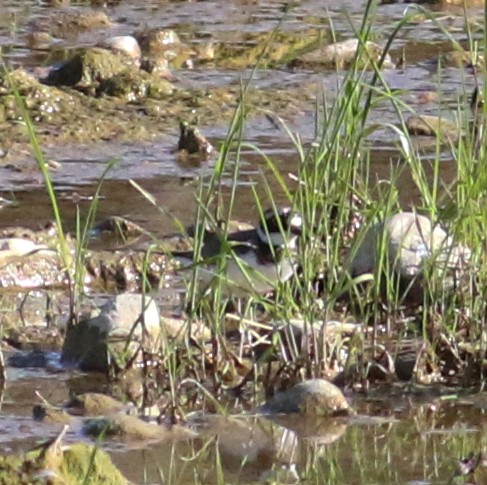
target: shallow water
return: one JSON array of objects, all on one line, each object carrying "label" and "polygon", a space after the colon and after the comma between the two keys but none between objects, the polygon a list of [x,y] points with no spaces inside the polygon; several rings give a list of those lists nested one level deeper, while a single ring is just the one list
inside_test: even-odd
[{"label": "shallow water", "polygon": [[[294,467],[307,483],[447,483],[453,474],[456,460],[485,446],[484,428],[487,422],[484,409],[479,409],[470,401],[442,400],[435,396],[410,398],[397,389],[398,397],[385,399],[356,397],[353,403],[360,415],[348,421],[316,423],[286,423],[289,429],[261,418],[237,418],[228,423],[214,422],[206,430],[195,424],[202,436],[192,442],[162,443],[148,447],[143,444],[110,444],[114,460],[127,477],[137,483],[160,483],[159,469],[169,483],[216,483],[215,462],[219,456],[226,483],[247,483],[266,480],[272,468]],[[109,159],[118,160],[104,182],[98,218],[114,215],[126,216],[160,236],[175,231],[172,217],[153,208],[127,181],[133,179],[156,198],[158,204],[184,223],[191,223],[196,205],[194,196],[199,176],[211,170],[211,163],[197,168],[178,165],[174,149],[178,138],[176,123],[160,138],[147,142],[102,142],[86,146],[43,146],[47,158],[61,163],[52,175],[67,228],[73,230],[77,207],[87,211],[97,183]],[[124,1],[105,10],[115,25],[108,31],[65,41],[62,48],[94,44],[111,35],[129,34],[144,25],[171,28],[195,45],[211,37],[217,42],[243,42],[245,32],[264,32],[274,29],[283,12],[284,1],[238,1],[172,2],[151,0],[143,2]],[[438,75],[436,57],[451,48],[434,22],[412,24],[400,34],[391,51],[394,57],[406,52],[407,68],[383,73],[391,88],[404,91],[402,97],[419,113],[456,115],[458,102],[464,103],[474,84],[472,71],[448,68]],[[10,368],[0,416],[0,448],[4,451],[22,450],[55,432],[55,427],[32,422],[30,415],[37,389],[53,404],[65,402],[71,391],[108,390],[92,376]],[[26,146],[25,165],[11,167],[0,162],[0,196],[15,203],[1,209],[0,228],[19,224],[36,228],[53,218],[41,176],[32,166],[32,159]],[[6,59],[12,64],[37,67],[53,61],[47,53],[29,51],[23,39],[31,21],[51,13],[37,1],[0,2],[0,42]],[[351,25],[359,27],[365,2],[353,0],[342,1],[302,0],[286,19],[282,28],[299,31],[320,24],[327,25],[330,17],[338,39],[353,37]],[[296,172],[297,154],[287,134],[264,115],[251,116],[245,130],[245,140],[276,159],[283,174]],[[303,86],[318,95],[323,89],[331,100],[344,73],[284,70],[258,71],[252,82],[258,89],[276,87],[288,89],[290,98]],[[243,168],[234,217],[251,222],[256,218],[252,187],[263,194],[262,178],[270,174],[261,157],[249,148],[242,153]],[[250,75],[250,70],[219,70],[198,66],[193,70],[176,71],[179,86],[235,86]],[[372,178],[389,179],[391,163],[400,163],[391,132],[383,128],[371,135]],[[404,4],[386,4],[377,7],[374,33],[380,42],[404,13]],[[311,98],[307,109],[295,112],[285,122],[308,145],[314,137],[314,106]],[[398,184],[404,208],[414,204],[418,193],[409,174],[403,173]],[[466,37],[461,28],[463,20],[453,9],[441,14],[456,41],[465,42]],[[203,132],[216,147],[226,134],[227,125],[201,126]],[[396,123],[398,118],[391,106],[383,105],[370,118],[385,123]],[[455,167],[448,152],[443,153],[441,174],[446,183],[455,177]],[[441,109],[437,103],[421,103],[420,92],[441,92]],[[81,439],[77,430],[71,430],[67,441]],[[470,9],[471,16],[479,15],[482,9]]]},{"label": "shallow water", "polygon": [[[350,418],[318,419],[288,416],[271,420],[261,417],[188,414],[188,425],[200,435],[194,439],[174,442],[168,440],[158,443],[107,441],[103,444],[126,477],[136,483],[160,483],[161,472],[165,483],[217,483],[217,472],[222,472],[226,483],[272,483],[271,479],[277,472],[282,480],[276,483],[296,483],[288,478],[296,475],[284,471],[293,469],[305,483],[415,483],[435,484],[448,483],[455,473],[458,460],[487,446],[484,429],[487,424],[487,395],[483,393],[458,398],[447,389],[431,388],[409,388],[394,386],[384,388],[367,397],[355,395],[352,402],[358,414]],[[30,418],[34,391],[38,391],[53,404],[65,403],[71,392],[97,391],[107,392],[103,382],[77,373],[50,374],[43,370],[10,371],[10,381],[2,396],[1,432],[0,449],[6,452],[26,450],[59,430],[59,426],[35,422]],[[73,425],[66,436],[66,443],[87,439],[81,435],[79,427]]]},{"label": "shallow water", "polygon": [[[131,143],[104,142],[86,146],[45,146],[46,157],[62,164],[52,175],[62,202],[68,227],[72,227],[75,211],[70,202],[73,193],[88,197],[105,168],[107,160],[118,159],[117,165],[107,176],[108,181],[100,207],[101,214],[124,215],[160,234],[174,231],[169,219],[149,207],[126,181],[131,177],[156,196],[157,201],[185,224],[192,221],[195,208],[193,179],[208,168],[189,168],[178,165],[175,150],[178,134],[177,125],[168,127],[165,135],[151,142]],[[144,26],[157,26],[175,29],[183,41],[196,45],[211,37],[216,42],[239,42],[246,32],[264,32],[274,28],[283,15],[283,2],[161,2],[149,1],[139,6],[126,1],[105,9],[113,24],[110,29],[76,39],[60,41],[60,48],[68,48],[72,45],[95,44],[108,36],[130,34]],[[437,58],[439,53],[451,50],[451,45],[433,21],[411,23],[401,32],[391,52],[397,59],[405,49],[407,64],[405,69],[385,71],[384,78],[393,90],[404,90],[403,98],[419,113],[436,114],[441,113],[452,118],[456,117],[458,101],[463,103],[471,91],[474,81],[472,71],[452,68],[443,69],[441,79],[437,74]],[[6,166],[0,162],[0,196],[19,202],[21,206],[2,209],[1,227],[17,224],[36,226],[52,217],[43,189],[42,177],[34,167],[26,146],[24,165]],[[291,99],[294,92],[305,87],[310,93],[309,109],[296,112],[284,121],[292,131],[298,133],[305,146],[314,139],[314,96],[323,90],[331,101],[342,73],[278,69],[258,71],[251,83],[259,89],[276,87],[288,89]],[[47,52],[31,51],[25,47],[25,34],[33,29],[32,22],[39,21],[51,14],[53,9],[33,2],[2,2],[0,9],[0,42],[4,49],[4,56],[9,63],[35,67],[52,62]],[[361,20],[365,2],[303,1],[288,14],[282,25],[283,30],[301,30],[321,24],[328,25],[330,17],[338,39],[353,37],[351,24],[357,27]],[[296,171],[296,153],[286,133],[263,115],[253,115],[247,122],[244,139],[271,155],[283,173]],[[213,87],[235,85],[250,75],[250,70],[232,70],[222,71],[197,65],[195,69],[175,72],[180,87],[193,86]],[[237,205],[235,217],[253,222],[255,202],[249,185],[261,184],[262,159],[250,149],[243,153],[242,186],[238,196],[245,202]],[[378,149],[372,152],[372,176],[387,178],[390,163],[398,158],[394,148],[398,141],[389,129],[374,131],[369,140]],[[378,5],[375,13],[374,34],[379,41],[390,32],[393,23],[401,18],[405,10],[405,4]],[[452,9],[437,14],[448,27],[454,40],[465,42],[462,17]],[[202,132],[217,147],[226,134],[227,125],[205,126],[203,118]],[[397,116],[391,106],[383,104],[371,118],[372,122],[397,123]],[[428,91],[441,92],[441,107],[436,103],[422,103],[419,94]],[[415,188],[409,182],[404,184],[403,203],[407,207],[414,199]],[[473,18],[481,13],[481,8],[472,8],[469,12]],[[187,202],[183,211],[179,202],[183,198]],[[445,165],[449,165],[449,155],[445,152]]]}]

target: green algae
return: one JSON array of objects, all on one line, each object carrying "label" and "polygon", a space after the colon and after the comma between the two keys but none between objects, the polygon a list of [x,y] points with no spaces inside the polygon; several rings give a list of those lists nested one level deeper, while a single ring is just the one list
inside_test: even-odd
[{"label": "green algae", "polygon": [[70,60],[65,63],[59,68],[51,71],[48,78],[49,84],[59,85],[74,86],[87,89],[95,87],[101,82],[125,70],[126,66],[121,57],[114,54],[107,50],[99,48],[91,48],[77,54]]},{"label": "green algae", "polygon": [[92,436],[97,439],[114,438],[127,442],[140,441],[145,441],[158,442],[167,440],[174,441],[194,438],[198,435],[188,428],[178,425],[167,426],[163,424],[150,423],[134,416],[119,413],[108,416],[86,419],[83,425],[83,432],[87,435]]},{"label": "green algae", "polygon": [[[10,72],[11,82],[22,96],[37,130],[40,144],[86,143],[109,139],[128,140],[145,140],[166,132],[169,125],[177,132],[178,120],[198,116],[205,125],[229,122],[241,97],[240,86],[232,85],[223,87],[180,89],[156,73],[147,73],[107,50],[99,48],[90,48],[76,53],[73,57],[59,68],[52,70],[43,81],[21,69]],[[328,34],[322,29],[313,28],[302,32],[276,32],[271,41],[268,33],[244,34],[242,42],[214,46],[215,55],[211,62],[221,68],[239,69],[254,66],[258,59],[262,66],[284,65],[324,41]],[[4,134],[2,148],[9,151],[9,162],[13,162],[27,140],[19,109],[9,79],[0,72],[0,128]],[[293,95],[293,104],[289,103],[289,91],[280,88],[248,89],[246,95],[247,112],[251,115],[263,109],[273,111],[279,116],[286,116],[303,109],[313,97],[316,87],[310,86]],[[169,62],[174,66],[176,57]]]},{"label": "green algae", "polygon": [[2,455],[0,458],[0,484],[3,485],[37,483],[32,481],[28,474],[23,471],[24,460],[23,460],[22,456],[16,455]]},{"label": "green algae", "polygon": [[83,432],[87,435],[97,438],[106,437],[118,437],[123,439],[142,440],[152,440],[154,439],[161,440],[169,434],[167,430],[164,426],[146,422],[136,417],[122,414],[111,415],[113,416],[91,418],[85,421],[83,427]]},{"label": "green algae", "polygon": [[65,485],[82,483],[89,476],[89,483],[93,485],[101,484],[106,485],[120,485],[129,483],[120,472],[113,464],[109,455],[104,451],[95,447],[83,444],[75,444],[67,449],[63,454],[63,460],[61,468],[61,473],[65,478]]},{"label": "green algae", "polygon": [[91,416],[95,416],[123,411],[128,407],[125,404],[107,395],[99,393],[86,393],[73,397],[67,405],[68,409],[73,413]]},{"label": "green algae", "polygon": [[126,69],[99,84],[98,94],[104,94],[109,96],[113,96],[126,99],[128,101],[135,101],[146,98],[159,100],[167,97],[172,94],[175,89],[173,85],[168,81],[156,75],[148,73],[144,71],[134,71],[130,69]]},{"label": "green algae", "polygon": [[[95,142],[101,140],[140,141],[150,139],[157,135],[166,134],[171,126],[177,133],[180,119],[199,117],[204,125],[220,124],[230,120],[239,101],[241,94],[239,85],[201,89],[177,89],[166,80],[144,71],[133,71],[128,74],[128,67],[124,65],[121,71],[91,87],[80,90],[75,86],[47,86],[31,75],[20,69],[11,72],[11,79],[27,105],[41,145]],[[14,163],[17,156],[26,157],[23,151],[28,140],[18,106],[6,78],[0,74],[0,128],[3,134],[2,149],[9,151],[8,163]],[[315,86],[303,87],[299,93],[294,93],[292,103],[289,102],[289,92],[279,88],[259,89],[249,88],[246,93],[247,112],[251,115],[264,109],[273,111],[279,116],[292,116],[310,102],[315,92]],[[123,80],[128,82],[124,87]]]},{"label": "green algae", "polygon": [[303,53],[313,49],[325,42],[330,40],[330,36],[322,29],[315,28],[297,32],[291,31],[281,31],[269,33],[249,34],[239,43],[222,44],[215,47],[213,63],[220,68],[240,69],[254,67],[258,62],[260,67],[268,67],[286,64],[298,57]]},{"label": "green algae", "polygon": [[[78,485],[82,483],[89,483],[93,485],[120,485],[129,483],[113,464],[108,454],[102,450],[93,446],[85,444],[74,444],[61,451],[55,452],[58,456],[54,459],[42,450],[37,450],[24,454],[0,456],[0,485],[46,484],[46,478],[51,485]],[[89,482],[84,481],[88,478]]]}]

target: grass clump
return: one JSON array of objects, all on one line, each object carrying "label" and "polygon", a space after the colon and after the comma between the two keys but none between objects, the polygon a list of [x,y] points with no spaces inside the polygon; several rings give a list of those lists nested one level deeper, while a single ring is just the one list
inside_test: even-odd
[{"label": "grass clump", "polygon": [[[262,156],[268,176],[261,172],[259,189],[254,192],[257,213],[284,203],[303,216],[305,223],[300,243],[296,278],[278,287],[272,298],[256,294],[249,294],[249,304],[242,308],[236,359],[248,359],[255,364],[243,382],[261,380],[269,393],[290,380],[326,375],[336,368],[361,369],[356,376],[371,378],[370,369],[377,366],[382,376],[394,379],[394,362],[411,338],[422,340],[429,351],[412,357],[423,369],[414,368],[415,378],[459,383],[458,377],[472,359],[479,364],[484,350],[468,343],[480,337],[485,316],[481,295],[486,291],[482,232],[487,220],[483,211],[486,173],[482,160],[478,129],[470,126],[467,106],[459,112],[460,123],[467,127],[464,135],[450,142],[457,174],[452,183],[446,183],[441,176],[445,140],[438,137],[434,153],[426,159],[409,136],[403,112],[412,111],[389,86],[383,77],[381,65],[394,38],[408,21],[408,16],[396,26],[379,61],[369,58],[368,66],[362,66],[366,43],[371,34],[372,15],[369,1],[361,28],[357,33],[360,47],[357,53],[358,60],[337,84],[337,95],[334,102],[320,96],[316,104],[315,141],[306,145],[282,123],[295,147],[297,163],[296,174],[290,180],[280,173],[277,161],[255,149]],[[377,263],[373,272],[353,278],[346,263],[359,251],[369,231],[404,209],[426,216],[434,227],[441,226],[451,238],[452,246],[445,250],[449,253],[460,247],[466,251],[457,272],[441,262],[444,255],[435,253],[425,262],[417,279],[406,283],[406,287],[420,284],[420,299],[412,302],[406,298],[404,281],[389,270],[395,261],[388,261],[388,237],[383,233],[374,250]],[[195,261],[199,261],[204,228],[208,222],[217,231],[222,223],[221,238],[227,242],[229,220],[233,211],[243,147],[247,148],[242,135],[246,112],[244,87],[240,105],[210,182],[201,185],[196,227],[201,229],[195,245]],[[214,359],[227,359],[230,346],[225,328],[227,304],[217,278],[210,292],[198,291],[198,269],[197,265],[187,299],[192,316],[208,323],[212,329]],[[373,154],[367,147],[366,138],[378,129],[389,130],[398,140],[398,157],[391,165],[389,179],[375,180]],[[343,323],[351,322],[368,325],[370,337],[353,337],[345,330],[331,335],[325,328],[337,320]],[[371,112],[386,103],[399,115],[397,125],[371,123]],[[418,195],[415,207],[404,206],[400,185],[404,176],[410,177]],[[223,245],[219,269],[223,269],[230,258],[237,258],[230,245]],[[232,183],[228,196],[222,196],[223,181]],[[263,332],[248,322],[261,322],[267,330]],[[296,333],[295,320],[301,320],[301,332]],[[480,364],[473,373],[478,383]],[[241,392],[242,382],[236,386]]]}]

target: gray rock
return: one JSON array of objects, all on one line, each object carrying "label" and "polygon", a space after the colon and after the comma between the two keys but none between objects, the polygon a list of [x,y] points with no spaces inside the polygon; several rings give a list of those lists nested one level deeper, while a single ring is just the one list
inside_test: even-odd
[{"label": "gray rock", "polygon": [[329,381],[322,379],[312,379],[298,384],[283,392],[277,394],[260,408],[263,413],[272,415],[298,413],[305,415],[324,416],[351,415],[353,412],[340,389]]},{"label": "gray rock", "polygon": [[[2,326],[5,338],[9,329],[16,329],[20,326],[19,332],[25,334],[25,327],[38,327],[45,328],[47,324],[51,326],[55,326],[61,313],[63,310],[62,306],[65,300],[63,295],[58,291],[45,291],[41,290],[37,291],[33,290],[28,292],[4,292],[0,298],[0,305],[2,309],[0,316],[0,325]],[[23,277],[19,273],[18,278]]]},{"label": "gray rock", "polygon": [[46,245],[37,243],[30,239],[17,237],[0,238],[0,287],[12,289],[34,289],[61,286],[66,283],[66,274],[63,262],[56,250],[50,248]]},{"label": "gray rock", "polygon": [[184,121],[180,121],[180,137],[178,143],[178,151],[184,150],[191,155],[198,154],[205,157],[211,154],[213,150],[213,147],[203,135],[200,131],[197,126]]},{"label": "gray rock", "polygon": [[[455,243],[445,230],[425,216],[410,212],[401,212],[388,218],[382,223],[377,223],[369,229],[360,243],[358,250],[352,247],[349,256],[349,269],[352,277],[375,272],[380,261],[379,254],[380,244],[384,241],[386,256],[384,263],[408,285],[412,291],[421,290],[421,276],[428,265],[444,276],[447,272],[461,269],[462,265],[469,259],[470,255],[469,249]],[[418,284],[411,284],[415,278]]]},{"label": "gray rock", "polygon": [[[444,54],[440,57],[440,61],[444,67],[448,67],[461,68],[474,66],[479,68],[483,68],[485,64],[483,55],[477,52],[475,56],[470,52],[463,50],[458,49]],[[438,59],[434,59],[435,66],[438,64]]]},{"label": "gray rock", "polygon": [[199,341],[211,339],[211,330],[200,320],[190,321],[187,319],[165,316],[161,316],[161,325],[166,335],[175,340],[183,340],[188,334],[188,330],[191,338]]},{"label": "gray rock", "polygon": [[427,261],[434,261],[436,268],[458,268],[462,262],[469,259],[470,251],[466,248],[455,244],[453,239],[445,230],[425,216],[410,212],[401,212],[386,219],[384,223],[375,224],[366,234],[351,262],[351,272],[353,276],[373,272],[376,268],[378,260],[378,250],[382,237],[385,237],[387,256],[392,268],[404,277],[413,277],[421,274]]},{"label": "gray rock", "polygon": [[436,136],[442,138],[449,139],[453,141],[459,139],[461,131],[455,122],[440,117],[424,115],[416,116],[418,115],[411,115],[406,122],[406,127],[410,135]]},{"label": "gray rock", "polygon": [[114,414],[106,417],[91,418],[84,421],[82,430],[84,434],[98,438],[118,437],[123,440],[130,441],[153,441],[157,442],[164,441],[175,441],[196,438],[196,433],[179,425],[175,425],[170,428],[145,421],[136,417],[123,414]]},{"label": "gray rock", "polygon": [[135,33],[135,37],[140,45],[142,50],[149,55],[155,55],[163,53],[167,50],[169,46],[182,44],[178,36],[174,30],[168,30],[155,28],[154,29]]},{"label": "gray rock", "polygon": [[[360,45],[358,39],[348,39],[348,40],[326,45],[303,55],[293,61],[294,65],[311,67],[316,66],[322,66],[326,68],[331,68],[336,67],[340,69],[348,69],[355,60],[358,49]],[[359,65],[371,65],[370,58],[377,63],[382,55],[383,49],[378,45],[370,41],[365,44],[367,52],[364,51],[359,60]],[[387,53],[383,65],[384,68],[392,68],[396,67]]]},{"label": "gray rock", "polygon": [[46,50],[50,49],[55,42],[55,40],[49,33],[45,32],[31,32],[26,35],[25,41],[28,48],[34,50]]},{"label": "gray rock", "polygon": [[103,372],[107,370],[110,359],[122,353],[126,354],[126,342],[130,341],[128,348],[129,355],[143,342],[145,350],[155,349],[160,335],[160,319],[158,306],[152,298],[146,295],[126,293],[114,296],[98,310],[86,318],[73,325],[68,325],[62,353],[62,361],[78,365],[82,370],[94,370]]}]

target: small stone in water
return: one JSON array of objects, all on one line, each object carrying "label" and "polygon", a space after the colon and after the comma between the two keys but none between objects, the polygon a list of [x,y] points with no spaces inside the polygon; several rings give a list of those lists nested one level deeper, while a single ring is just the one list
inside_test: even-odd
[{"label": "small stone in water", "polygon": [[325,416],[349,415],[354,413],[340,389],[329,381],[322,379],[312,379],[298,384],[287,390],[277,394],[265,404],[261,407],[261,411],[266,414],[281,414],[298,413],[306,415]]}]

